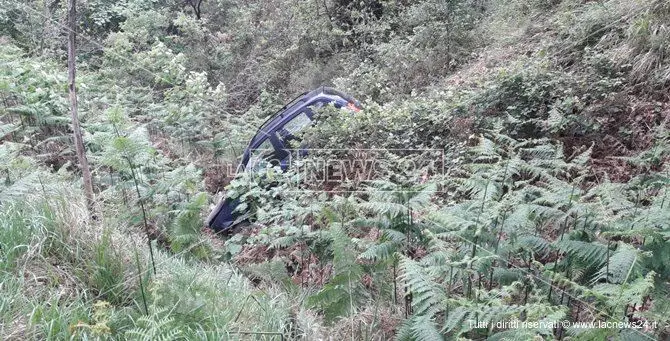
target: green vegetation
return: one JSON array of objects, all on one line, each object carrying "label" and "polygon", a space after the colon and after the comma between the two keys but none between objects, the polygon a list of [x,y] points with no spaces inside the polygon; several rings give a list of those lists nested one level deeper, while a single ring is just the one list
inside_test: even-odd
[{"label": "green vegetation", "polygon": [[[668,340],[670,332],[670,2],[658,0],[584,2],[575,0],[491,1],[440,0],[210,1],[91,0],[78,4],[77,79],[80,118],[95,191],[95,213],[88,212],[70,127],[66,59],[66,1],[11,2],[2,0],[0,12],[0,339],[13,340],[222,340],[389,340]],[[232,177],[239,156],[259,124],[296,94],[323,84],[335,86],[361,100],[365,110],[347,115],[327,108],[320,111],[320,124],[305,131],[303,138],[327,157],[350,161],[371,155],[383,161],[373,181],[299,182],[296,169],[283,173],[269,168],[266,178]],[[227,237],[215,235],[202,225],[207,214],[223,192],[239,198],[255,217],[242,233]],[[637,328],[595,328],[590,323],[630,323]],[[509,322],[543,323],[527,327],[510,327]]]}]

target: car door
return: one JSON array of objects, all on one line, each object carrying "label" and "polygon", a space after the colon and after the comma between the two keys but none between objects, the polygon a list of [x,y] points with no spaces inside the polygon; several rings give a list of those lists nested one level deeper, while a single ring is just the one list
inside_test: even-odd
[{"label": "car door", "polygon": [[279,136],[276,129],[274,132],[267,133],[267,137],[260,143],[258,147],[250,150],[250,155],[245,167],[245,171],[250,172],[257,172],[268,167],[280,166],[284,170],[287,168],[290,162],[290,155],[289,151],[285,146],[282,140]]}]

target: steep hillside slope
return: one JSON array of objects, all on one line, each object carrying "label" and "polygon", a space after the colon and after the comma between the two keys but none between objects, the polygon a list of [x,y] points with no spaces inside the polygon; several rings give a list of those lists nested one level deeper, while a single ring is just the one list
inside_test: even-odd
[{"label": "steep hillside slope", "polygon": [[[64,2],[2,2],[0,17],[0,286],[0,335],[2,339],[160,339],[423,340],[664,340],[670,338],[670,162],[670,4],[662,0],[557,1],[348,1],[201,1],[95,0],[78,3],[78,74],[79,104],[87,152],[93,168],[96,203],[95,220],[87,212],[72,142],[66,88]],[[344,115],[329,108],[319,110],[319,123],[301,136],[314,151],[303,161],[314,166],[325,160],[351,166],[354,174],[369,161],[377,167],[365,177],[339,178],[326,166],[325,177],[305,177],[298,166],[284,173],[270,167],[260,176],[234,173],[241,153],[258,126],[295,94],[323,84],[335,86],[362,100],[364,111]],[[253,218],[240,234],[221,236],[204,227],[203,219],[223,195],[239,199]]]}]

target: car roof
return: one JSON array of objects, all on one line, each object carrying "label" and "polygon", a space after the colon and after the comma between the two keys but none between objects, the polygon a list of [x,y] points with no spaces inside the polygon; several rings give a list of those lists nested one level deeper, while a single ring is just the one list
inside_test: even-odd
[{"label": "car roof", "polygon": [[286,118],[292,116],[306,107],[314,104],[321,99],[330,102],[335,102],[341,105],[346,105],[350,103],[360,109],[360,103],[352,97],[338,90],[328,87],[322,86],[312,91],[303,93],[294,99],[274,114],[269,117],[260,127],[248,145],[249,148],[256,148],[270,133],[274,131],[285,122]]}]

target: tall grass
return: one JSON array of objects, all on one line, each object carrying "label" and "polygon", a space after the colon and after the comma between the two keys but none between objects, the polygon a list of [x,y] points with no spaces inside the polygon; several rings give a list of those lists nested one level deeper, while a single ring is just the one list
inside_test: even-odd
[{"label": "tall grass", "polygon": [[10,203],[0,207],[0,271],[4,273],[11,271],[15,268],[19,259],[28,249],[32,235],[33,226],[24,213],[28,208],[22,203]]},{"label": "tall grass", "polygon": [[225,339],[243,332],[262,332],[285,333],[288,329],[290,298],[278,289],[257,290],[244,276],[225,264],[208,264],[196,263],[161,252],[156,256],[157,264],[163,264],[156,277],[149,286],[151,318],[155,321],[166,318],[174,318],[173,327],[179,330],[189,339],[198,339],[204,336],[208,339]]},{"label": "tall grass", "polygon": [[58,224],[58,209],[49,205],[44,201],[35,204],[26,200],[4,201],[0,209],[0,253],[2,257],[0,264],[0,284],[3,293],[0,299],[0,334],[9,339],[31,338],[40,339],[61,339],[69,336],[69,321],[87,317],[86,309],[71,273],[58,262],[50,261],[48,257],[54,250],[54,236],[63,236],[54,229]]},{"label": "tall grass", "polygon": [[289,330],[290,299],[277,288],[259,292],[244,276],[225,264],[202,262],[182,255],[189,252],[188,248],[179,253],[163,250],[156,252],[157,275],[148,272],[150,257],[146,249],[139,254],[149,313],[145,315],[137,278],[138,270],[132,256],[133,241],[144,237],[138,231],[129,233],[122,221],[103,216],[99,222],[88,221],[84,201],[72,184],[55,180],[47,183],[51,195],[36,193],[1,203],[0,208],[0,283],[0,336],[4,339],[35,339],[54,340],[105,337],[128,339],[179,336],[188,339],[236,339],[256,335],[258,339],[278,339],[278,335]]}]

